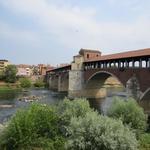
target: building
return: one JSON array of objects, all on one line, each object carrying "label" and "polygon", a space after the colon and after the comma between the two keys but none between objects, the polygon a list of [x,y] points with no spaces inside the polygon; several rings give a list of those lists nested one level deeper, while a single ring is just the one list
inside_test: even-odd
[{"label": "building", "polygon": [[43,75],[42,76],[46,75],[46,71],[49,70],[54,69],[54,67],[50,65],[40,64],[38,64],[39,75]]},{"label": "building", "polygon": [[0,71],[3,71],[4,70],[6,66],[10,65],[10,62],[9,61],[4,59],[5,60],[0,60]]},{"label": "building", "polygon": [[16,65],[17,69],[18,69],[17,76],[31,76],[32,74],[32,70],[30,65],[22,64],[18,65]]},{"label": "building", "polygon": [[85,61],[92,60],[95,59],[93,60],[97,59],[100,59],[101,57],[101,52],[97,50],[84,49],[80,49],[79,54],[79,55],[83,56],[84,60]]}]

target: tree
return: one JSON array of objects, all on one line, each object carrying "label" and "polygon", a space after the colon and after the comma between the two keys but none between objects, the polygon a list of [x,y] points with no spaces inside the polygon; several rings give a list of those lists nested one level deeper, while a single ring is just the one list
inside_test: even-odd
[{"label": "tree", "polygon": [[44,87],[45,85],[45,84],[42,79],[37,79],[35,83],[34,84],[35,87]]},{"label": "tree", "polygon": [[23,88],[30,88],[31,86],[31,81],[27,78],[21,78],[19,79],[20,83],[20,86]]},{"label": "tree", "polygon": [[0,138],[0,149],[13,150],[30,149],[28,150],[35,149],[42,149],[59,150],[63,150],[63,148],[65,140],[61,135],[59,131],[59,126],[58,121],[59,123],[59,118],[52,106],[47,106],[40,104],[35,103],[26,109],[17,111],[17,113],[12,117],[7,126],[5,130]]},{"label": "tree", "polygon": [[4,74],[5,77],[5,81],[11,83],[15,83],[17,79],[16,77],[17,71],[17,69],[15,65],[8,65],[5,69]]},{"label": "tree", "polygon": [[116,120],[109,118],[106,116],[99,115],[97,112],[89,112],[91,113],[86,113],[85,117],[72,117],[70,125],[67,127],[68,135],[68,140],[66,144],[67,149],[70,150],[119,150],[137,150],[138,143],[136,139],[135,135],[129,128],[124,126],[120,120]]},{"label": "tree", "polygon": [[4,80],[5,74],[4,76],[4,71],[0,71],[0,80]]},{"label": "tree", "polygon": [[60,121],[61,125],[60,126],[62,127],[62,131],[66,134],[66,125],[67,127],[70,123],[72,117],[83,117],[85,116],[87,112],[93,112],[94,110],[90,108],[89,102],[85,99],[75,99],[72,101],[71,102],[68,98],[64,99],[64,101],[60,102],[56,109],[57,109],[57,112],[60,117]]},{"label": "tree", "polygon": [[116,119],[120,119],[122,120],[124,124],[129,126],[136,131],[137,135],[145,130],[146,130],[147,124],[147,115],[145,115],[143,110],[142,107],[140,107],[134,99],[130,99],[126,100],[119,98],[116,97],[112,103],[112,104],[108,110],[107,115],[110,117],[112,117]]}]

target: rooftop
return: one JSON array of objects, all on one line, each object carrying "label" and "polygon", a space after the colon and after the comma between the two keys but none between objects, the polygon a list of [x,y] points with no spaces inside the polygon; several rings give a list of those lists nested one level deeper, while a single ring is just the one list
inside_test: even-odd
[{"label": "rooftop", "polygon": [[5,59],[0,59],[0,61],[7,62],[9,61]]},{"label": "rooftop", "polygon": [[80,55],[82,55],[86,52],[93,53],[102,53],[98,50],[85,49],[81,48],[79,52]]},{"label": "rooftop", "polygon": [[86,62],[94,61],[103,60],[110,60],[117,59],[126,58],[130,58],[142,56],[150,56],[150,48],[146,48],[148,49],[142,49],[138,50],[130,51],[119,53],[106,55],[102,55],[99,59],[88,60],[90,61],[87,60]]}]

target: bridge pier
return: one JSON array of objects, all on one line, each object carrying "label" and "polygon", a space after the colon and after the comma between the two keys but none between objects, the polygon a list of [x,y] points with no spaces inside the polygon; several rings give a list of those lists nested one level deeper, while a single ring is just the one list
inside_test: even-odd
[{"label": "bridge pier", "polygon": [[56,75],[51,75],[49,78],[49,89],[54,91],[58,91],[58,76]]},{"label": "bridge pier", "polygon": [[71,70],[69,72],[69,86],[68,97],[71,98],[82,97],[86,97],[84,90],[84,68],[83,64],[84,60],[83,56],[79,55],[75,56],[74,55],[74,59],[71,65]]},{"label": "bridge pier", "polygon": [[[71,70],[69,72],[69,86],[68,97],[71,98],[81,97],[90,98],[101,98],[106,96],[106,88],[98,86],[99,87],[95,87],[96,84],[97,86],[97,81],[97,80],[91,84],[87,86],[87,83],[85,81],[85,71],[83,67],[84,67],[83,63],[84,59],[83,56],[79,55],[75,56],[74,55],[74,60],[71,65]],[[103,85],[103,83],[101,84],[100,81],[98,81],[100,84],[99,85],[102,85]]]},{"label": "bridge pier", "polygon": [[68,84],[69,86],[68,73],[67,75],[65,74],[61,74],[60,76],[59,74],[58,81],[58,92],[68,92]]}]

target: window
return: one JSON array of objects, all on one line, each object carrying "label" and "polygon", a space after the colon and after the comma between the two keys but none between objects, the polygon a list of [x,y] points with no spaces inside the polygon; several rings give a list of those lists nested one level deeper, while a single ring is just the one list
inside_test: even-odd
[{"label": "window", "polygon": [[89,58],[89,54],[87,54],[87,58]]}]

